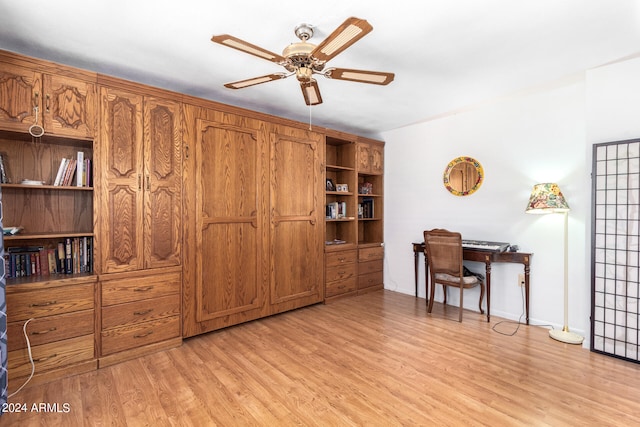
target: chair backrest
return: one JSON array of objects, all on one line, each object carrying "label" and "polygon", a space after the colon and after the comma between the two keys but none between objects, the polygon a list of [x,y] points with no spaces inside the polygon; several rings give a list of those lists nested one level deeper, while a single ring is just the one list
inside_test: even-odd
[{"label": "chair backrest", "polygon": [[443,229],[424,230],[425,251],[429,266],[433,274],[443,273],[463,278],[463,254],[461,233],[453,232]]}]

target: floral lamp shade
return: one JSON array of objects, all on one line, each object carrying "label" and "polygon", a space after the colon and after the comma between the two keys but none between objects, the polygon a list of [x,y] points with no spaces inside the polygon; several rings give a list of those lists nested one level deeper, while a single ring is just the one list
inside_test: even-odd
[{"label": "floral lamp shade", "polygon": [[534,185],[526,210],[526,213],[536,214],[557,213],[564,213],[570,210],[569,206],[558,185],[554,183],[543,183]]}]

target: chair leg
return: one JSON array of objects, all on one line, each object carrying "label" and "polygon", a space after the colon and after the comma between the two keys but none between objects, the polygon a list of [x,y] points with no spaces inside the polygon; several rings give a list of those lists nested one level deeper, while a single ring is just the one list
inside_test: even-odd
[{"label": "chair leg", "polygon": [[460,305],[459,306],[459,322],[462,322],[463,301],[463,293],[464,287],[462,286],[460,286],[460,297],[459,301]]},{"label": "chair leg", "polygon": [[434,299],[435,288],[436,284],[433,282],[432,281],[430,288],[430,295],[428,301],[428,313],[431,313]]}]

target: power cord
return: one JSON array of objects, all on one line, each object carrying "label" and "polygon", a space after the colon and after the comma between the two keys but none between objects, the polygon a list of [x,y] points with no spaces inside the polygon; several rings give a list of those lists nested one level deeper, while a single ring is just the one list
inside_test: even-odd
[{"label": "power cord", "polygon": [[24,323],[23,328],[23,333],[26,341],[29,358],[31,365],[31,374],[19,388],[7,397],[10,398],[15,395],[25,387],[33,377],[35,372],[35,364],[33,359],[30,341],[26,330],[28,323],[35,319],[31,318]]},{"label": "power cord", "polygon": [[[521,325],[526,324],[521,322],[524,315],[525,309],[524,286],[521,290],[522,312],[517,322],[508,320],[498,322],[493,325],[491,329],[495,332],[507,336],[514,336],[518,331]],[[517,324],[516,328],[511,332],[502,332],[496,329],[496,327],[504,323],[509,324]],[[551,327],[553,330],[553,325],[534,325],[537,326],[544,326]]]}]

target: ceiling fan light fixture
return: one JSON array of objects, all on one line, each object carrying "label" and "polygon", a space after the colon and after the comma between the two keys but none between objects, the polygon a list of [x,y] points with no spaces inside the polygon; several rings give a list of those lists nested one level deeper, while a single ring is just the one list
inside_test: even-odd
[{"label": "ceiling fan light fixture", "polygon": [[308,82],[301,82],[301,86],[304,98],[307,105],[316,105],[322,103],[322,99],[319,92],[316,80],[311,78]]}]

